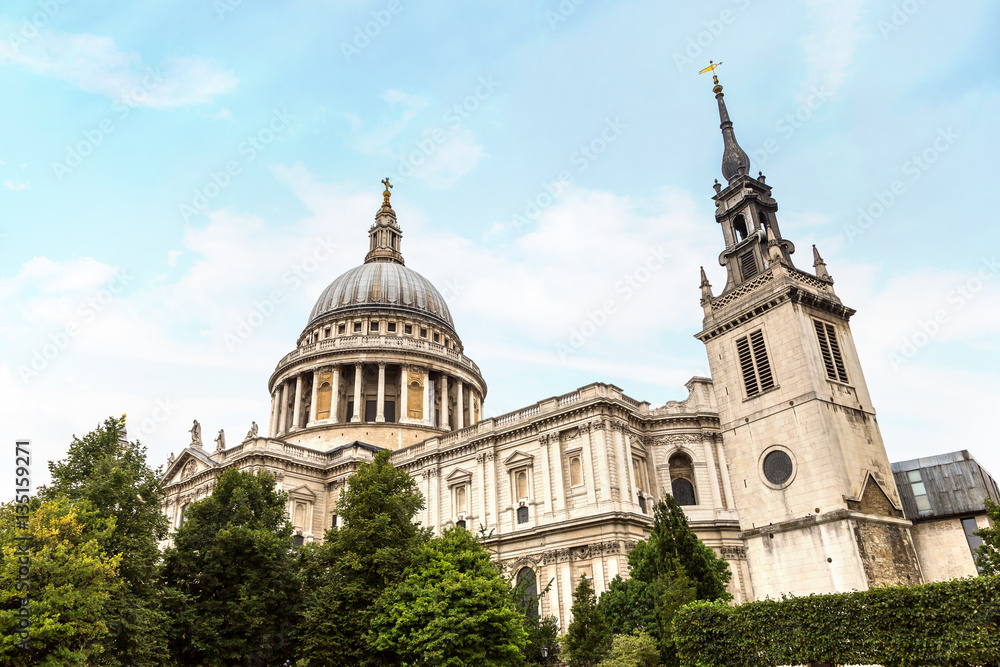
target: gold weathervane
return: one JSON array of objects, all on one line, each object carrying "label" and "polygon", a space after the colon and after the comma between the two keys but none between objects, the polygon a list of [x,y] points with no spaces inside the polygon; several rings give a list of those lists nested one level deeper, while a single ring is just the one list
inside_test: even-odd
[{"label": "gold weathervane", "polygon": [[389,181],[388,177],[387,177],[380,182],[385,185],[385,189],[383,193],[384,199],[384,203],[388,205],[391,194],[389,189],[393,187]]},{"label": "gold weathervane", "polygon": [[714,70],[724,63],[716,63],[710,60],[710,65],[702,70],[697,74],[702,74],[707,72],[712,71],[713,75],[713,83],[717,85],[720,84]]}]

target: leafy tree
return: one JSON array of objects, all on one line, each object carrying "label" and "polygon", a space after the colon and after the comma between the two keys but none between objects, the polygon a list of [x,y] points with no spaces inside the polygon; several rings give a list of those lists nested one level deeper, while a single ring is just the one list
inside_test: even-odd
[{"label": "leafy tree", "polygon": [[378,651],[397,652],[403,664],[418,667],[464,667],[468,665],[499,667],[520,664],[526,640],[523,617],[511,599],[509,587],[491,561],[489,552],[464,528],[449,528],[441,537],[428,541],[417,554],[400,584],[386,591],[379,603],[371,635],[371,642]]},{"label": "leafy tree", "polygon": [[574,592],[571,610],[573,621],[569,624],[563,644],[566,662],[572,667],[595,667],[610,649],[612,637],[610,630],[597,604],[594,590],[586,576],[583,576]]},{"label": "leafy tree", "polygon": [[88,500],[101,517],[117,519],[104,547],[107,554],[121,554],[119,573],[124,583],[109,608],[109,634],[97,665],[144,667],[164,664],[168,657],[166,639],[167,616],[162,608],[158,567],[160,556],[158,543],[167,536],[168,523],[160,508],[162,489],[159,471],[151,469],[146,463],[146,450],[140,443],[127,441],[124,416],[109,419],[82,438],[74,438],[65,459],[48,463],[53,482],[39,494],[45,499],[63,495],[74,501]]},{"label": "leafy tree", "polygon": [[598,667],[658,667],[660,657],[657,642],[654,638],[644,632],[634,635],[626,635],[618,634],[614,635],[610,652],[599,664]]},{"label": "leafy tree", "polygon": [[986,509],[991,523],[990,527],[980,529],[974,533],[982,539],[983,543],[976,552],[976,564],[982,575],[1000,575],[1000,505],[987,498],[985,502]]},{"label": "leafy tree", "polygon": [[185,522],[174,535],[174,546],[164,554],[164,576],[168,591],[167,607],[172,615],[170,649],[178,664],[217,667],[279,665],[293,656],[292,632],[300,609],[300,591],[291,526],[285,514],[286,494],[276,491],[274,477],[266,473],[252,474],[229,468],[219,476],[211,496],[188,506]]},{"label": "leafy tree", "polygon": [[379,651],[370,646],[368,639],[376,603],[385,590],[400,582],[422,544],[429,538],[429,532],[414,522],[413,517],[424,507],[423,500],[410,474],[392,467],[387,450],[378,453],[371,463],[362,464],[341,493],[337,508],[342,527],[327,531],[324,544],[313,553],[305,571],[312,592],[308,599],[300,636],[300,664],[308,666],[339,664],[362,665],[398,665],[398,656],[391,651]]},{"label": "leafy tree", "polygon": [[535,616],[526,618],[527,640],[524,653],[526,664],[532,667],[549,667],[558,664],[560,648],[559,627],[557,619],[552,616]]},{"label": "leafy tree", "polygon": [[[31,666],[56,667],[72,664],[96,664],[105,646],[104,642],[109,630],[106,620],[113,602],[122,587],[118,572],[121,556],[106,554],[104,547],[115,527],[114,519],[102,517],[84,501],[73,503],[65,497],[57,496],[43,502],[34,498],[26,527],[17,519],[13,502],[0,506],[0,652],[0,663],[13,667]],[[29,599],[30,629],[29,649],[25,650],[18,645],[22,638],[18,633],[20,600],[25,593]],[[30,560],[27,592],[16,590],[22,558],[20,535],[30,535],[26,542]]]},{"label": "leafy tree", "polygon": [[599,604],[615,634],[630,634],[640,630],[649,634],[659,643],[662,662],[668,666],[678,664],[671,629],[674,616],[681,607],[694,600],[727,600],[731,597],[726,589],[731,574],[725,561],[719,558],[691,530],[681,507],[668,493],[655,507],[654,521],[649,540],[639,542],[629,555],[630,579],[615,578]]}]

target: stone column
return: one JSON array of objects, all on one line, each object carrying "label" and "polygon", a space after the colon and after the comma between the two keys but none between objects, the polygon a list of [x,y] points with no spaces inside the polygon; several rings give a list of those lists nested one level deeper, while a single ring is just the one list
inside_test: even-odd
[{"label": "stone column", "polygon": [[339,411],[340,391],[340,385],[341,381],[340,374],[340,365],[332,365],[331,388],[331,399],[330,414],[329,418],[332,424],[341,422]]},{"label": "stone column", "polygon": [[730,478],[728,472],[728,467],[724,452],[723,442],[720,437],[716,443],[718,456],[718,462],[721,474],[727,509],[732,510],[736,509],[734,499]]},{"label": "stone column", "polygon": [[401,386],[399,405],[400,413],[397,421],[401,423],[409,423],[408,412],[408,373],[406,364],[401,364],[400,369],[400,388]]},{"label": "stone column", "polygon": [[361,406],[362,394],[362,386],[363,364],[356,361],[355,366],[354,408],[354,413],[352,417],[351,422],[357,423],[362,421],[361,417],[363,406]]},{"label": "stone column", "polygon": [[293,407],[292,424],[290,431],[294,431],[300,429],[302,386],[302,375],[300,374],[296,376],[296,381]]},{"label": "stone column", "polygon": [[423,421],[428,425],[433,425],[431,421],[430,404],[430,387],[429,368],[424,368],[423,387]]},{"label": "stone column", "polygon": [[286,432],[287,422],[287,412],[288,386],[287,382],[282,382],[281,389],[281,394],[279,410],[279,415],[277,435],[282,435]]},{"label": "stone column", "polygon": [[317,367],[312,374],[312,388],[310,406],[308,418],[307,427],[310,427],[314,425],[316,421],[317,401],[319,373],[319,369]]},{"label": "stone column", "polygon": [[608,448],[604,429],[592,429],[590,424],[588,423],[580,426],[581,434],[586,431],[592,447],[596,453],[597,457],[597,463],[600,475],[600,493],[598,496],[598,501],[612,501],[611,486],[610,467],[608,455]]},{"label": "stone column", "polygon": [[538,438],[541,450],[542,485],[543,501],[543,510],[546,514],[551,515],[553,510],[552,503],[553,492],[552,489],[551,476],[550,449],[549,445],[550,437],[548,434],[541,434]]},{"label": "stone column", "polygon": [[462,379],[457,379],[457,406],[456,410],[457,414],[456,419],[456,429],[461,429],[465,427],[464,418],[464,388]]},{"label": "stone column", "polygon": [[378,362],[378,387],[377,392],[376,423],[384,423],[385,421],[384,409],[385,391],[385,362]]},{"label": "stone column", "polygon": [[277,417],[279,402],[280,391],[276,388],[272,396],[272,402],[268,435],[271,439],[277,435]]},{"label": "stone column", "polygon": [[709,440],[704,440],[703,445],[707,462],[710,489],[715,511],[723,508],[719,485],[714,454],[713,451],[713,443]]},{"label": "stone column", "polygon": [[440,428],[447,430],[451,430],[448,407],[448,389],[447,376],[442,373],[440,382],[441,386],[441,409]]}]

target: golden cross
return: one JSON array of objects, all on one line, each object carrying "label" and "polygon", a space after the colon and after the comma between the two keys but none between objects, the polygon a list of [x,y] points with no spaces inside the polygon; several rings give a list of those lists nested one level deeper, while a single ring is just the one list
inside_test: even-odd
[{"label": "golden cross", "polygon": [[390,184],[388,177],[387,177],[381,181],[386,187],[384,194],[388,195],[389,194],[389,188],[390,188],[394,187]]},{"label": "golden cross", "polygon": [[713,81],[716,85],[719,83],[716,75],[714,71],[717,67],[724,63],[721,62],[716,64],[714,61],[710,60],[710,65],[698,72],[700,74],[712,71],[713,75]]}]

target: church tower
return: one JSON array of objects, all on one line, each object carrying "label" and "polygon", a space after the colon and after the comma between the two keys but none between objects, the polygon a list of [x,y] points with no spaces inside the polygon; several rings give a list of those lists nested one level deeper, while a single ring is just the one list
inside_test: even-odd
[{"label": "church tower", "polygon": [[727,184],[715,183],[716,221],[720,224],[725,246],[718,259],[727,272],[726,285],[716,297],[703,269],[701,273],[703,329],[697,336],[707,347],[729,472],[756,597],[862,590],[875,585],[920,583],[921,578],[908,523],[904,516],[849,325],[854,310],[844,305],[835,293],[833,280],[817,250],[813,247],[813,274],[793,266],[794,243],[783,238],[777,219],[778,206],[762,174],[752,178],[748,156],[738,144],[717,77],[711,65],[724,145],[722,172]]}]

